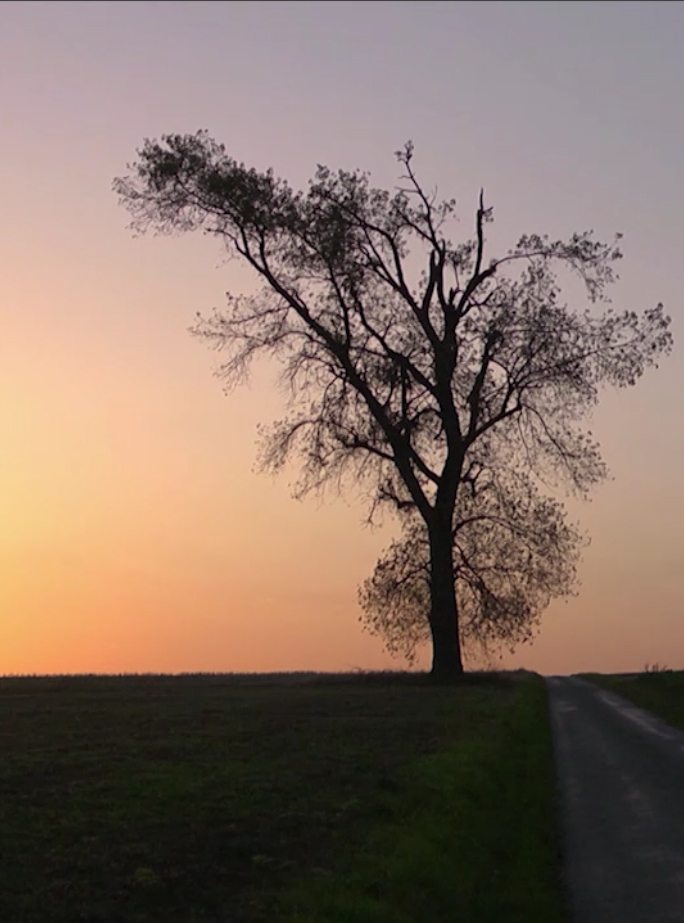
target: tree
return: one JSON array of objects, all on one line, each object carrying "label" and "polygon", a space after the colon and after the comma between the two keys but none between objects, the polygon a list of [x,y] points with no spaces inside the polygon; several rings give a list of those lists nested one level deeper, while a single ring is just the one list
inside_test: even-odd
[{"label": "tree", "polygon": [[279,358],[293,397],[290,416],[264,433],[265,466],[278,470],[294,452],[302,456],[301,492],[349,475],[367,490],[372,515],[385,506],[408,514],[421,524],[429,562],[429,623],[435,677],[448,679],[462,674],[459,602],[455,579],[466,573],[453,554],[458,504],[477,475],[478,462],[514,458],[533,477],[555,477],[583,495],[606,474],[598,446],[581,425],[604,385],[629,386],[671,346],[669,322],[660,304],[642,314],[572,310],[561,302],[557,268],[569,269],[582,279],[590,303],[602,300],[620,254],[617,241],[604,245],[587,232],[556,241],[535,234],[522,236],[513,248],[497,258],[485,258],[485,228],[493,216],[480,194],[473,239],[455,245],[446,235],[456,204],[427,191],[414,173],[412,145],[397,154],[404,171],[402,187],[392,193],[372,186],[367,174],[319,167],[305,192],[295,192],[285,181],[237,162],[204,132],[145,141],[128,175],[113,184],[138,228],[168,232],[201,230],[215,237],[250,266],[265,287],[252,297],[229,296],[226,310],[198,320],[194,332],[224,352],[219,374],[229,386],[241,381],[255,355]]},{"label": "tree", "polygon": [[[575,588],[579,555],[584,539],[576,527],[567,522],[561,502],[543,494],[524,466],[510,464],[516,459],[495,457],[492,447],[487,445],[482,462],[470,461],[470,475],[463,480],[467,487],[459,492],[454,518],[452,553],[461,639],[471,652],[489,656],[502,645],[510,650],[534,637],[542,613],[552,598],[571,594]],[[413,662],[420,646],[429,639],[430,572],[429,541],[424,525],[415,515],[404,516],[402,538],[393,541],[359,591],[363,627],[384,640],[387,651]]]}]

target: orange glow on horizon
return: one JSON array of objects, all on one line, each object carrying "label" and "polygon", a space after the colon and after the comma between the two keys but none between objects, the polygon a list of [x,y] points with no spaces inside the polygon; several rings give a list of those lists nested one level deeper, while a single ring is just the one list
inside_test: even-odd
[{"label": "orange glow on horizon", "polygon": [[331,502],[291,499],[291,471],[278,480],[254,473],[257,425],[277,418],[284,408],[272,367],[258,367],[250,384],[225,396],[211,371],[221,359],[187,334],[196,312],[222,306],[225,291],[246,292],[254,281],[207,237],[133,238],[110,187],[145,137],[206,126],[236,158],[304,185],[318,163],[369,170],[378,186],[392,188],[398,180],[392,152],[413,137],[421,173],[444,194],[459,196],[457,234],[470,234],[473,204],[483,184],[498,221],[490,232],[508,243],[525,231],[562,236],[594,226],[600,239],[625,232],[621,280],[613,292],[614,308],[640,311],[662,300],[673,317],[675,353],[635,388],[605,396],[592,425],[614,476],[588,505],[570,506],[593,540],[584,557],[580,596],[551,606],[537,642],[501,662],[551,672],[640,669],[648,661],[684,668],[684,477],[684,343],[679,268],[684,241],[680,86],[684,80],[681,4],[634,4],[618,19],[606,4],[365,4],[362,18],[354,4],[176,3],[120,3],[57,3],[0,3],[0,91],[4,131],[0,181],[0,673],[342,670],[396,666],[359,626],[355,591],[392,535],[392,524],[373,531],[363,526],[365,511],[354,496]]}]

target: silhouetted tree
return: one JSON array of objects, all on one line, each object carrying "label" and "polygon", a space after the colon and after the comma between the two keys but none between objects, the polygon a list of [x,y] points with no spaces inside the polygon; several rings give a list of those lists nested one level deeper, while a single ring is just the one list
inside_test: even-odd
[{"label": "silhouetted tree", "polygon": [[[471,458],[455,506],[452,553],[461,638],[471,653],[490,655],[502,647],[512,650],[533,637],[542,613],[552,598],[571,594],[576,586],[577,564],[584,537],[566,519],[563,507],[557,499],[542,495],[532,476],[516,458],[498,458],[492,444],[481,445],[482,462]],[[403,514],[402,537],[394,541],[380,558],[371,577],[359,589],[363,628],[384,639],[386,650],[414,662],[419,647],[430,638],[430,541],[424,522],[413,513]]]},{"label": "silhouetted tree", "polygon": [[[490,531],[483,527],[462,555],[454,541],[460,497],[468,491],[483,458],[514,458],[530,475],[520,481],[526,491],[536,475],[555,476],[583,494],[606,474],[597,445],[579,426],[604,385],[630,385],[670,347],[669,321],[659,304],[643,314],[572,312],[561,301],[555,266],[566,267],[579,275],[591,303],[601,299],[620,254],[617,244],[596,242],[589,231],[556,241],[525,234],[510,251],[497,258],[485,258],[485,226],[493,218],[481,194],[473,239],[453,245],[446,232],[456,204],[428,192],[415,177],[411,144],[397,155],[404,169],[403,187],[394,192],[373,188],[366,173],[318,169],[306,192],[296,192],[272,173],[250,169],[228,156],[224,148],[203,132],[145,142],[128,177],[116,180],[115,187],[138,227],[165,232],[200,230],[219,238],[233,255],[239,255],[265,284],[254,297],[228,296],[227,309],[199,321],[194,331],[223,350],[225,359],[218,374],[230,385],[242,380],[253,357],[265,354],[279,358],[293,394],[291,415],[264,434],[265,466],[278,470],[294,451],[303,457],[301,492],[350,473],[371,491],[371,515],[383,504],[413,515],[421,524],[429,555],[429,622],[435,676],[448,679],[462,673],[459,608],[470,592],[483,603],[482,620],[497,621],[501,584],[480,584],[465,559],[487,560]],[[524,593],[526,582],[519,579],[512,594]],[[457,595],[457,578],[472,587]],[[542,511],[544,502],[532,500],[532,507]],[[423,272],[410,272],[420,260]]]}]

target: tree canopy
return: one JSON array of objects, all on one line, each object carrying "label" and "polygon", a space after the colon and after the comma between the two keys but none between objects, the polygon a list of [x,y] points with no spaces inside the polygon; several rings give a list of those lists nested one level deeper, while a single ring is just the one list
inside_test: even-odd
[{"label": "tree canopy", "polygon": [[[114,183],[137,228],[168,232],[202,230],[251,267],[264,286],[255,296],[228,296],[226,308],[198,321],[193,331],[223,351],[219,375],[228,386],[242,382],[255,355],[276,356],[292,394],[290,413],[264,433],[263,456],[266,467],[277,470],[294,454],[301,459],[301,492],[347,476],[367,490],[372,514],[385,507],[399,513],[405,536],[391,547],[360,595],[373,626],[399,638],[404,612],[424,610],[433,647],[433,673],[448,678],[462,673],[461,640],[468,632],[514,642],[528,635],[547,599],[570,591],[579,547],[578,531],[567,524],[562,506],[542,490],[551,480],[583,496],[607,474],[599,448],[584,425],[604,386],[630,386],[672,346],[668,319],[660,303],[640,313],[596,308],[616,276],[620,236],[605,244],[586,231],[558,240],[527,233],[500,256],[487,256],[486,227],[494,218],[481,192],[471,238],[455,244],[449,236],[457,203],[427,190],[416,176],[412,144],[396,154],[403,170],[400,187],[392,191],[375,188],[366,173],[319,167],[306,190],[297,192],[271,172],[246,167],[204,132],[145,141],[128,175]],[[563,300],[558,270],[569,270],[582,281],[588,305],[572,310]]]}]

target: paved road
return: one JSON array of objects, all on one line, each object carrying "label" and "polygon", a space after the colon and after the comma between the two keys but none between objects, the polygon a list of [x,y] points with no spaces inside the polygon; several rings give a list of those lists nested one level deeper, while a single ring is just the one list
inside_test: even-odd
[{"label": "paved road", "polygon": [[559,798],[563,830],[566,884],[573,923],[684,923],[684,734],[621,698],[575,678],[554,677],[547,679],[557,767]]}]

